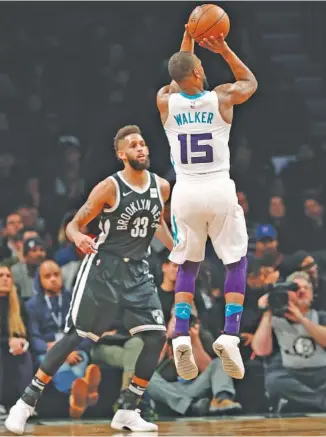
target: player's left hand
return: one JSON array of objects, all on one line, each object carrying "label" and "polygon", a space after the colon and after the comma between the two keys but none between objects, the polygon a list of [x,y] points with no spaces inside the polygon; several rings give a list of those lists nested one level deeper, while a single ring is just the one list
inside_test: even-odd
[{"label": "player's left hand", "polygon": [[290,300],[288,306],[288,311],[285,315],[286,318],[291,321],[297,323],[302,323],[304,316],[300,309],[292,302]]},{"label": "player's left hand", "polygon": [[96,245],[93,239],[89,236],[80,232],[78,232],[74,238],[74,242],[77,248],[84,254],[88,254],[97,253]]},{"label": "player's left hand", "polygon": [[220,37],[215,38],[214,36],[208,37],[210,38],[205,38],[201,41],[199,43],[200,46],[209,50],[215,53],[222,54],[227,50],[228,46],[224,39],[223,33],[218,36]]}]

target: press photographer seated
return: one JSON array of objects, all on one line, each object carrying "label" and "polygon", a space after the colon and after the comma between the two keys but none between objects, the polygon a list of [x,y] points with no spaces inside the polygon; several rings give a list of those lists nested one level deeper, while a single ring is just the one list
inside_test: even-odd
[{"label": "press photographer seated", "polygon": [[312,309],[313,297],[313,288],[308,274],[304,272],[295,272],[287,278],[287,283],[295,283],[287,287],[295,291],[288,291],[282,286],[261,297],[258,302],[259,306],[264,312],[258,328],[252,340],[252,347],[256,355],[265,357],[264,361],[265,369],[265,386],[270,397],[274,399],[284,399],[290,402],[303,405],[313,410],[326,411],[326,313]]}]

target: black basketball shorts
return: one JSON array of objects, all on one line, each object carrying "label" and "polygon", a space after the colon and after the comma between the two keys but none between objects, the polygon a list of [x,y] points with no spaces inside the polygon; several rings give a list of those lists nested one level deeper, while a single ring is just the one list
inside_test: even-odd
[{"label": "black basketball shorts", "polygon": [[146,260],[134,261],[126,258],[122,259],[112,254],[98,252],[97,254],[86,255],[79,270],[74,288],[69,311],[66,320],[65,333],[74,325],[78,334],[83,337],[87,337],[97,341],[100,337],[118,317],[122,315],[125,326],[129,331],[131,335],[144,331],[157,330],[166,331],[165,323],[161,305],[153,279],[149,271],[149,266]]}]

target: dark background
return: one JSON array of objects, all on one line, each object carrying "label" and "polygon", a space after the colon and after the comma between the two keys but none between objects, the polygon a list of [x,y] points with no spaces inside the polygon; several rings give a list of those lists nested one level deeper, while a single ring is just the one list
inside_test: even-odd
[{"label": "dark background", "polygon": [[[58,134],[75,135],[80,141],[82,153],[82,175],[86,180],[87,190],[96,182],[119,168],[112,149],[112,139],[117,129],[127,123],[139,124],[151,150],[152,169],[163,176],[170,168],[169,149],[159,118],[155,103],[155,92],[168,81],[167,60],[179,48],[184,25],[191,11],[200,2],[81,2],[11,3],[1,2],[0,7],[0,148],[14,154],[19,171],[15,183],[21,187],[28,177],[37,177],[43,189],[59,171],[62,154],[58,141]],[[325,36],[323,19],[326,8],[323,2],[222,2],[232,21],[228,43],[256,74],[259,84],[258,92],[248,103],[236,109],[230,145],[233,159],[239,145],[246,143],[250,151],[253,169],[258,172],[271,156],[297,153],[302,144],[309,142],[317,152],[325,140],[326,124],[325,53],[322,46]],[[196,52],[202,60],[211,86],[233,80],[229,68],[221,58],[196,46]],[[40,207],[44,215],[52,215],[45,204],[41,201]]]},{"label": "dark background", "polygon": [[[94,184],[120,168],[113,151],[113,138],[120,127],[127,124],[139,124],[150,149],[152,170],[174,182],[174,177],[169,158],[170,153],[156,106],[155,97],[158,89],[169,82],[167,63],[170,56],[179,49],[185,25],[191,12],[201,2],[120,2],[0,2],[0,217],[4,229],[6,215],[22,206],[27,207],[31,223],[46,240],[48,255],[52,255],[62,246],[70,245],[66,240],[58,241],[58,231],[65,214],[80,206]],[[230,16],[231,30],[226,42],[256,75],[259,85],[257,93],[245,104],[236,108],[230,143],[232,171],[238,190],[245,192],[249,201],[248,228],[259,223],[270,223],[268,207],[271,196],[279,196],[286,204],[286,230],[279,238],[281,252],[291,253],[298,249],[326,250],[326,229],[324,215],[326,195],[326,79],[325,28],[326,2],[219,2]],[[230,70],[222,58],[196,46],[196,53],[202,60],[211,87],[234,80]],[[304,201],[308,197],[317,199],[322,208],[317,220],[304,217]],[[289,155],[295,163],[278,172],[275,158]],[[213,258],[212,276],[223,286],[223,274]],[[259,411],[260,399],[254,404],[251,399],[247,411]],[[110,390],[109,384],[103,390],[103,405]],[[263,379],[256,387],[263,393]],[[291,241],[285,241],[290,233]]]}]

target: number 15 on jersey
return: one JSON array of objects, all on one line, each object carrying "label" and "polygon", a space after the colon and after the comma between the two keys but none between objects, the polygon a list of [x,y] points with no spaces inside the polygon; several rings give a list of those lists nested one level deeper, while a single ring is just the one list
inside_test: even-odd
[{"label": "number 15 on jersey", "polygon": [[211,133],[204,133],[202,134],[179,134],[178,139],[180,143],[180,155],[182,164],[190,164],[209,163],[213,162],[213,148],[210,143],[213,138]]}]

